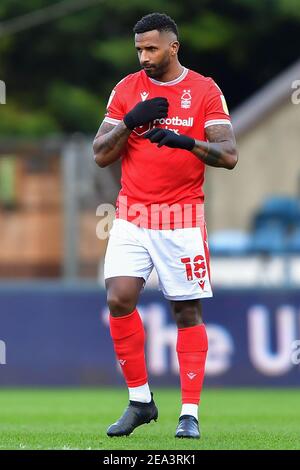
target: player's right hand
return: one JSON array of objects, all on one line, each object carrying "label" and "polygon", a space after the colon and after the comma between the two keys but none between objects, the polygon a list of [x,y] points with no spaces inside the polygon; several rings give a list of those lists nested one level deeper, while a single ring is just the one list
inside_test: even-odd
[{"label": "player's right hand", "polygon": [[167,117],[169,104],[167,99],[163,97],[158,97],[148,100],[139,102],[131,111],[126,114],[123,120],[125,124],[128,129],[132,130],[136,127],[141,126],[150,122],[154,121],[155,119],[159,119]]}]

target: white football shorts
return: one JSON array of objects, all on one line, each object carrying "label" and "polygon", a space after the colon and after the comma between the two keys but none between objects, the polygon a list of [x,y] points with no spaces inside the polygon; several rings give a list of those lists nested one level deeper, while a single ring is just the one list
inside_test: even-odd
[{"label": "white football shorts", "polygon": [[167,299],[176,301],[212,297],[212,292],[210,280],[209,255],[206,227],[203,219],[202,227],[188,228],[179,228],[172,230],[160,230],[143,228],[120,218],[114,220],[111,230],[104,263],[104,279],[121,276],[142,277],[146,283],[153,269],[157,271],[159,282],[159,288]]}]

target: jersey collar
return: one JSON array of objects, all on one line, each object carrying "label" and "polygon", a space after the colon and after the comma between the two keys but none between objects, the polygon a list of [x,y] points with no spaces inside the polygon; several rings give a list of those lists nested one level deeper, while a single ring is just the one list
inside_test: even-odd
[{"label": "jersey collar", "polygon": [[154,79],[147,76],[148,79],[153,83],[160,86],[170,86],[175,85],[182,81],[186,76],[188,72],[188,69],[184,67],[183,66],[183,71],[180,76],[175,79],[171,81],[166,82],[162,82]]}]

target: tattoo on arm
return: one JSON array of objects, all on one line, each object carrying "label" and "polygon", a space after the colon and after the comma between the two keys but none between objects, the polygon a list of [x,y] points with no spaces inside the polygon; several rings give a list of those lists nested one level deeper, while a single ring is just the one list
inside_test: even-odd
[{"label": "tattoo on arm", "polygon": [[234,168],[234,167],[237,162],[237,153],[235,137],[231,126],[222,124],[223,125],[214,125],[210,126],[205,129],[206,133],[207,142],[196,140],[194,148],[192,152],[207,165],[215,167],[222,167],[230,169]]},{"label": "tattoo on arm", "polygon": [[106,123],[108,122],[103,121],[100,126],[98,131],[95,137],[95,141],[98,137],[105,135],[114,129],[116,126],[112,124]]},{"label": "tattoo on arm", "polygon": [[116,125],[110,124],[104,121],[101,125],[94,140],[93,146],[95,157],[97,163],[101,160],[104,166],[108,165],[116,160],[120,157],[122,150],[126,143],[131,132],[125,125],[123,121]]},{"label": "tattoo on arm", "polygon": [[116,146],[121,149],[129,136],[131,131],[127,128],[123,122],[121,122],[117,125],[113,125],[105,122],[103,122],[100,127],[93,143],[98,142],[100,148],[104,148],[110,150],[115,149]]}]

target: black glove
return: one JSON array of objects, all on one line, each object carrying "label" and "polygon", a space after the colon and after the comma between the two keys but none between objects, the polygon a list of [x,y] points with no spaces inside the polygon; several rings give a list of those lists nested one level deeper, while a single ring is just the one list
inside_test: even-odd
[{"label": "black glove", "polygon": [[153,143],[158,143],[158,147],[165,145],[172,148],[179,148],[187,150],[192,150],[195,145],[195,139],[184,135],[179,135],[172,131],[167,129],[159,128],[153,128],[144,135],[144,137],[149,139]]},{"label": "black glove", "polygon": [[140,102],[129,112],[125,116],[123,120],[125,124],[128,129],[132,130],[136,127],[140,126],[158,119],[167,117],[168,109],[169,104],[166,98],[160,97],[155,98]]}]

